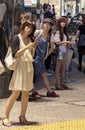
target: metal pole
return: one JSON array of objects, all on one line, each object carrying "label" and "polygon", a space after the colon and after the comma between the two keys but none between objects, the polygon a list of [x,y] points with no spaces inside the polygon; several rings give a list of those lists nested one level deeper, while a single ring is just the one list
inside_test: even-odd
[{"label": "metal pole", "polygon": [[60,16],[62,16],[62,0],[60,0]]},{"label": "metal pole", "polygon": [[78,5],[80,0],[76,0],[76,13],[80,12],[79,11],[79,6]]},{"label": "metal pole", "polygon": [[48,0],[48,5],[50,1]]},{"label": "metal pole", "polygon": [[16,0],[13,0],[13,15],[12,19],[13,17],[12,26],[12,37],[14,37],[14,25],[15,17],[14,16],[15,12],[14,8],[15,9]]}]

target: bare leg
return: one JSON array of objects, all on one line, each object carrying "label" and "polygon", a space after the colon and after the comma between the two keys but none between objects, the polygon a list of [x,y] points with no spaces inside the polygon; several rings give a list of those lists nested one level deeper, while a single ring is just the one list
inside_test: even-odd
[{"label": "bare leg", "polygon": [[9,115],[12,108],[14,104],[20,93],[20,91],[13,91],[7,102],[7,104],[4,117],[10,118],[9,117]]},{"label": "bare leg", "polygon": [[22,92],[21,101],[21,113],[19,117],[20,124],[21,123],[23,123],[25,125],[29,124],[29,123],[25,117],[26,112],[28,104],[28,98],[29,96],[28,91],[24,91]]},{"label": "bare leg", "polygon": [[62,62],[61,75],[61,84],[64,84],[65,75],[66,69],[66,61],[64,59]]},{"label": "bare leg", "polygon": [[50,85],[48,79],[47,73],[43,73],[42,76],[43,82],[48,92],[52,92],[51,87],[50,89]]},{"label": "bare leg", "polygon": [[61,63],[63,61],[59,60],[58,60],[56,64],[56,86],[57,84],[60,88],[60,75]]},{"label": "bare leg", "polygon": [[26,112],[28,104],[28,98],[29,96],[28,91],[24,91],[22,92],[21,101],[21,114],[20,115],[24,117],[25,117]]},{"label": "bare leg", "polygon": [[47,73],[43,73],[42,76],[43,82],[48,92],[47,91],[47,96],[50,97],[59,97],[61,95],[54,93],[56,92],[52,91],[52,88],[51,90],[48,78]]},{"label": "bare leg", "polygon": [[57,90],[64,90],[64,89],[61,85],[61,72],[62,70],[61,69],[62,65],[61,67],[62,63],[62,60],[58,60],[56,64],[56,82],[55,86]]}]

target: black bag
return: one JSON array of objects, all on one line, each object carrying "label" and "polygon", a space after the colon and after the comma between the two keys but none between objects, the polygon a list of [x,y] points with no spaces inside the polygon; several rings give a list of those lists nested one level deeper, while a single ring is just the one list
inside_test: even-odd
[{"label": "black bag", "polygon": [[54,51],[53,51],[55,56],[57,57],[59,54],[59,45],[56,45],[55,43],[55,47]]},{"label": "black bag", "polygon": [[81,46],[85,46],[85,34],[82,34],[79,36],[78,47]]}]

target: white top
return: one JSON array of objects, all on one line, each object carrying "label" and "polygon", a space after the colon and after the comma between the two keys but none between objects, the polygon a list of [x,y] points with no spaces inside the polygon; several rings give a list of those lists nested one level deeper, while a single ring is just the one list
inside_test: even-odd
[{"label": "white top", "polygon": [[[67,51],[66,46],[65,44],[61,44],[63,45],[59,45],[59,51],[63,51],[62,52],[66,53],[66,49]],[[60,34],[55,34],[54,40],[56,43],[56,44],[61,41],[60,38]],[[67,41],[66,35],[64,35],[64,37],[63,41]]]},{"label": "white top", "polygon": [[69,12],[71,15],[71,7],[67,7],[66,10],[66,14],[67,16]]},{"label": "white top", "polygon": [[2,22],[7,8],[6,9],[6,5],[4,3],[0,3],[0,22]]},{"label": "white top", "polygon": [[[43,31],[43,29],[39,30],[36,30],[34,34],[34,37],[37,38],[42,35]],[[54,42],[54,36],[52,32],[51,35],[50,42]]]}]

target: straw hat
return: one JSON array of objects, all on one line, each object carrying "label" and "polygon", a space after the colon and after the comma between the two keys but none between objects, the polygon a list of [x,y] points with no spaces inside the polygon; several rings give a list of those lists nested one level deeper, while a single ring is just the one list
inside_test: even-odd
[{"label": "straw hat", "polygon": [[53,25],[53,21],[49,18],[45,18],[43,21],[43,23],[51,23],[49,24]]}]

